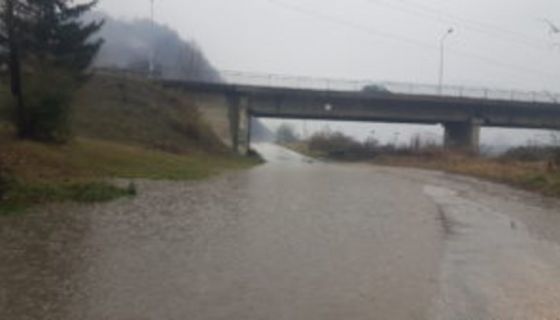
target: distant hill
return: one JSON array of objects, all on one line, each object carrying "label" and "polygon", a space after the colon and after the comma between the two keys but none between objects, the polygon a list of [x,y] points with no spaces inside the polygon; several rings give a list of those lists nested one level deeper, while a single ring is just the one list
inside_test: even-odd
[{"label": "distant hill", "polygon": [[125,69],[140,72],[148,72],[150,58],[153,53],[156,72],[163,77],[177,79],[187,79],[192,78],[210,81],[220,81],[220,75],[204,55],[195,43],[182,39],[176,31],[164,25],[158,24],[152,27],[151,21],[144,19],[129,21],[119,20],[99,12],[90,15],[87,19],[105,19],[105,24],[99,35],[104,38],[105,42],[94,64],[97,67]]}]

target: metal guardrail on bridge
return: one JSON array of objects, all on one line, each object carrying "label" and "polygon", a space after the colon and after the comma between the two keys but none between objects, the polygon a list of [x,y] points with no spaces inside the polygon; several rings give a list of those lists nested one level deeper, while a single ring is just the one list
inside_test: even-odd
[{"label": "metal guardrail on bridge", "polygon": [[[495,89],[482,87],[454,86],[447,85],[441,86],[427,84],[396,82],[383,82],[367,80],[352,80],[273,74],[232,71],[219,71],[221,78],[213,78],[198,76],[194,73],[189,77],[178,79],[164,79],[155,77],[160,80],[172,80],[214,84],[224,84],[280,88],[317,90],[330,91],[371,92],[391,94],[419,95],[477,99],[540,103],[560,104],[560,94],[546,91],[530,91]],[[97,69],[96,71],[104,73],[115,73],[148,77],[146,73],[112,69]]]},{"label": "metal guardrail on bridge", "polygon": [[547,103],[560,104],[560,94],[546,91],[529,91],[494,89],[481,87],[453,86],[447,85],[441,86],[426,84],[395,82],[381,82],[366,80],[346,80],[326,78],[292,76],[288,75],[251,73],[234,71],[221,71],[220,73],[226,83],[230,84],[299,89],[308,89],[357,92],[375,91],[380,93],[436,96],[462,98],[515,101],[524,102]]}]

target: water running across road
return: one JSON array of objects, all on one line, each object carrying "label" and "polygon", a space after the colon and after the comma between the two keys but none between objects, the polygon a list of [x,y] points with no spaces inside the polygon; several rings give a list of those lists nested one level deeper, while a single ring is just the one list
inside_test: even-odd
[{"label": "water running across road", "polygon": [[417,170],[320,163],[272,145],[258,145],[270,163],[249,171],[230,174],[203,182],[140,182],[140,197],[92,206],[64,205],[51,206],[25,216],[0,218],[0,319],[170,320],[189,319],[284,319],[288,320],[341,319],[560,319],[560,203],[475,179]]}]

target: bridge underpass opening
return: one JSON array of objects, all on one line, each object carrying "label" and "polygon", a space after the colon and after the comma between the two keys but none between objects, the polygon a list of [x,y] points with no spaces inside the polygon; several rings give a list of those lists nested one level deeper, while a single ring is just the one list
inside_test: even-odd
[{"label": "bridge underpass opening", "polygon": [[479,150],[480,126],[488,126],[514,128],[560,128],[560,103],[548,96],[546,101],[536,94],[530,95],[531,99],[519,99],[491,98],[486,95],[482,98],[467,97],[463,95],[455,96],[429,95],[379,91],[338,91],[301,88],[290,88],[242,85],[227,83],[207,83],[176,81],[163,81],[165,86],[184,90],[200,98],[210,96],[218,97],[223,111],[227,110],[227,116],[221,117],[229,123],[231,145],[236,152],[245,153],[249,144],[250,130],[248,118],[251,116],[292,119],[320,119],[324,121],[342,121],[432,124],[441,123],[445,129],[445,147],[467,150]]},{"label": "bridge underpass opening", "polygon": [[[308,120],[296,119],[265,118],[256,118],[257,122],[265,126],[269,132],[267,141],[274,141],[274,135],[279,127],[284,124],[292,127],[299,137],[304,140],[309,139],[315,133],[327,130],[334,132],[336,131],[352,137],[359,141],[364,141],[369,138],[374,138],[382,145],[392,145],[401,147],[410,146],[413,141],[419,139],[425,145],[431,145],[442,146],[444,141],[444,128],[440,125],[423,125],[368,122],[342,121]],[[255,134],[256,129],[253,123],[253,134],[251,140],[259,139]]]},{"label": "bridge underpass opening", "polygon": [[[253,142],[274,142],[276,130],[283,124],[290,125],[302,140],[308,139],[315,133],[327,130],[341,132],[360,141],[364,141],[369,138],[374,138],[382,145],[393,145],[401,147],[408,147],[419,139],[422,145],[438,146],[443,147],[445,140],[445,131],[443,125],[424,125],[366,122],[332,121],[291,119],[269,118],[253,118],[251,140]],[[549,145],[559,143],[560,132],[551,130],[521,129],[510,129],[504,128],[482,127],[480,131],[480,153],[487,155],[497,155],[503,153],[512,148],[529,145]]]}]

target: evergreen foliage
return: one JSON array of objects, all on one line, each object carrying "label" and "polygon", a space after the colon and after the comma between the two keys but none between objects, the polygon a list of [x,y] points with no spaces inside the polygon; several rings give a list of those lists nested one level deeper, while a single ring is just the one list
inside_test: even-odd
[{"label": "evergreen foliage", "polygon": [[91,39],[102,27],[103,21],[82,22],[82,16],[88,12],[97,4],[97,0],[76,4],[71,0],[4,0],[0,10],[0,53],[9,67],[12,92],[14,99],[14,121],[20,138],[51,142],[64,142],[70,137],[69,130],[70,105],[73,95],[79,84],[87,79],[87,71],[103,43],[102,39]]}]

